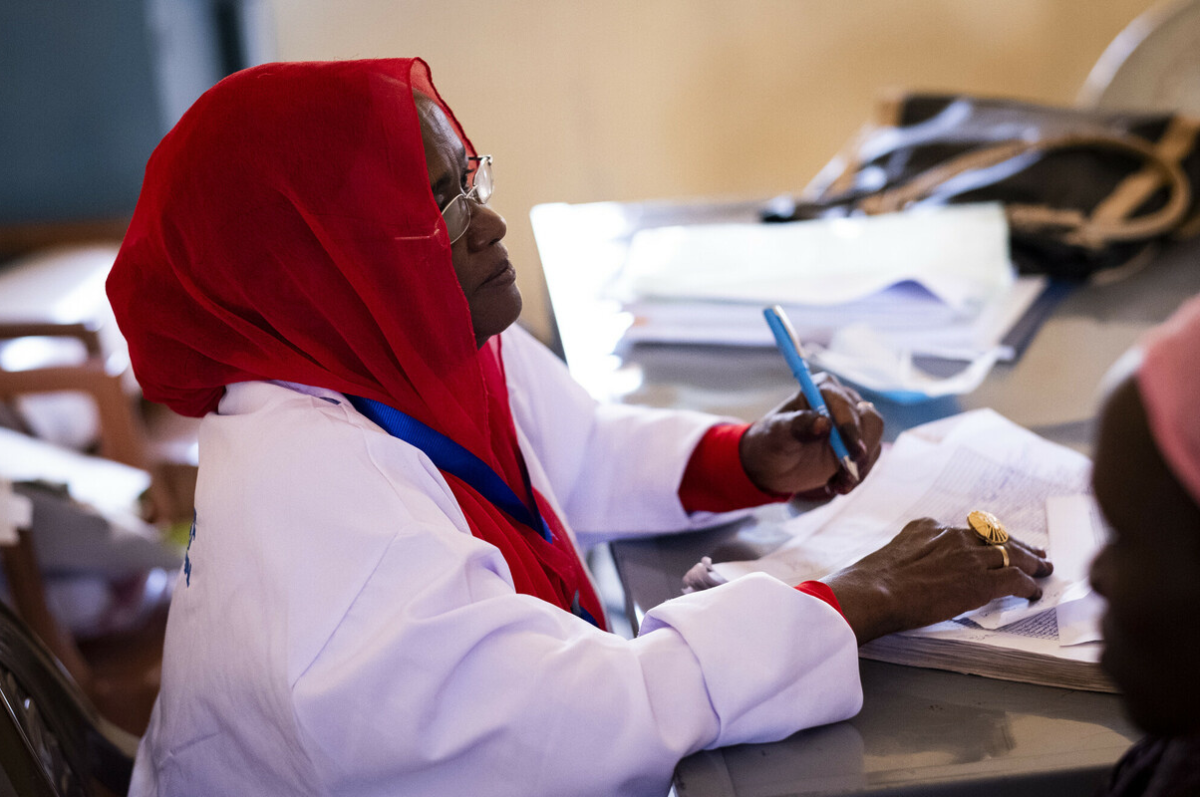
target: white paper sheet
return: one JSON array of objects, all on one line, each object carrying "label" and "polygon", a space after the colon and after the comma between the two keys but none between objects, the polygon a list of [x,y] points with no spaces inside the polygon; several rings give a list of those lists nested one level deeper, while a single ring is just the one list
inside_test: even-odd
[{"label": "white paper sheet", "polygon": [[1106,607],[1104,599],[1094,592],[1086,582],[1081,581],[1074,586],[1072,590],[1064,594],[1055,610],[1059,633],[1060,645],[1069,646],[1102,641],[1100,622]]},{"label": "white paper sheet", "polygon": [[19,543],[19,529],[28,529],[32,522],[32,504],[28,498],[13,492],[12,483],[0,477],[0,546],[11,546]]},{"label": "white paper sheet", "polygon": [[150,486],[150,475],[145,471],[114,462],[86,456],[0,428],[0,476],[11,481],[41,480],[67,485],[71,498],[95,509],[114,523],[114,530],[119,536],[128,533],[157,537],[157,531],[137,516],[137,497]]},{"label": "white paper sheet", "polygon": [[818,305],[836,305],[862,299],[905,280],[917,281],[953,309],[975,313],[987,299],[1007,289],[1013,280],[1008,248],[1008,227],[1002,208],[997,204],[977,204],[884,215],[778,224],[737,224],[685,226],[645,229],[634,235],[625,270],[615,289],[627,297],[656,297]]},{"label": "white paper sheet", "polygon": [[897,349],[871,328],[866,326],[850,326],[837,332],[828,347],[810,347],[808,357],[813,364],[859,386],[897,398],[931,398],[969,393],[979,386],[1007,349],[998,346],[974,355],[962,350],[944,349],[942,354],[969,361],[961,370],[947,377],[935,377],[916,366],[913,352]]},{"label": "white paper sheet", "polygon": [[1070,582],[1086,581],[1092,560],[1107,540],[1107,527],[1094,497],[1089,494],[1075,495],[1049,498],[1046,505],[1049,528],[1052,534],[1050,555],[1055,565],[1055,572]]},{"label": "white paper sheet", "polygon": [[[800,303],[782,303],[799,337],[806,345],[829,346],[837,332],[849,326],[867,326],[891,347],[921,355],[967,360],[997,346],[1046,288],[1045,276],[1023,276],[1016,279],[1009,289],[989,297],[977,315],[957,312],[922,287],[911,282],[900,283],[871,296],[842,305],[824,306]],[[704,344],[761,347],[774,347],[773,337],[762,317],[762,303],[641,299],[622,304],[631,321],[622,338],[626,342]],[[1001,360],[1013,357],[1010,349],[1001,351]]]},{"label": "white paper sheet", "polygon": [[1056,606],[1060,643],[1064,645],[1074,645],[1102,640],[1099,623],[1105,607],[1103,599],[1092,591],[1088,579],[1091,562],[1108,539],[1108,527],[1094,498],[1086,494],[1066,497],[1052,498],[1047,502],[1047,514],[1052,534],[1051,553],[1057,572],[1075,581],[1070,590],[1064,593]]},{"label": "white paper sheet", "polygon": [[[719,573],[729,579],[760,569],[790,583],[819,578],[849,565],[887,543],[910,520],[928,516],[951,524],[964,525],[967,513],[976,508],[988,510],[1000,517],[1011,535],[1037,547],[1047,548],[1050,541],[1045,510],[1047,498],[1084,494],[1087,489],[1091,463],[1082,455],[1044,440],[989,410],[971,412],[902,434],[892,449],[884,454],[861,486],[815,513],[802,515],[784,525],[793,538],[773,553],[753,562],[730,562],[714,565]],[[965,616],[976,624],[995,629],[1048,609],[1071,584],[1043,578],[1044,589],[1054,600],[1032,605],[1020,598],[1001,599]]]},{"label": "white paper sheet", "polygon": [[772,553],[755,561],[717,563],[715,569],[729,579],[761,569],[791,584],[823,577],[853,563],[886,543],[901,529],[894,524],[897,508],[903,507],[916,492],[923,492],[944,468],[953,451],[903,434],[891,449],[882,455],[871,472],[854,492],[837,498],[817,511],[799,516],[784,524],[792,539]]}]

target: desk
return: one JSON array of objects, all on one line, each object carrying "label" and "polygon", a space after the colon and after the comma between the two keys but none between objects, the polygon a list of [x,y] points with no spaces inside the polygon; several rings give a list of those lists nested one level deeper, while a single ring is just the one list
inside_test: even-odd
[{"label": "desk", "polygon": [[[737,746],[695,754],[679,763],[674,782],[678,794],[1091,794],[1110,766],[1138,736],[1115,696],[1054,689],[861,660],[864,710],[852,720],[799,733],[780,743]],[[603,299],[603,290],[623,266],[631,235],[642,228],[674,224],[755,220],[759,202],[539,205],[531,215],[560,337],[572,373],[595,396],[604,400],[700,410],[754,420],[796,389],[783,360],[773,351],[687,346],[618,346],[626,324],[615,301]],[[971,408],[990,407],[1051,440],[1089,453],[1098,401],[1097,386],[1110,366],[1146,330],[1169,315],[1185,298],[1200,291],[1200,242],[1169,247],[1146,268],[1119,281],[1080,288],[1061,303],[1017,363],[998,365],[980,388],[968,396],[906,406],[875,398],[891,439],[908,427]],[[679,593],[681,575],[704,554],[718,561],[755,557],[780,543],[779,523],[803,509],[777,504],[737,523],[696,534],[617,543],[612,548],[626,596],[627,613],[635,629],[645,610]]]}]

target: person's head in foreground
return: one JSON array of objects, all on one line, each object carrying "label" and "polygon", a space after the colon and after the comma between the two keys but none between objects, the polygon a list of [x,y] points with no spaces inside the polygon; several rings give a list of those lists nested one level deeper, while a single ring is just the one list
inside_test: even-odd
[{"label": "person's head in foreground", "polygon": [[1122,794],[1196,794],[1200,789],[1200,585],[1200,348],[1200,298],[1193,299],[1145,341],[1141,365],[1110,394],[1102,414],[1093,477],[1095,493],[1114,536],[1094,562],[1091,578],[1094,588],[1107,599],[1108,608],[1103,620],[1104,653],[1101,662],[1123,693],[1126,709],[1136,724],[1151,735],[1126,756],[1115,775],[1112,791]]}]

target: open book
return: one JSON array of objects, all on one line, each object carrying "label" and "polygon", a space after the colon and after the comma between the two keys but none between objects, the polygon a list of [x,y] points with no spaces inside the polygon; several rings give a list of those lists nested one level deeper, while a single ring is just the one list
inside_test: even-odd
[{"label": "open book", "polygon": [[948,622],[875,640],[859,650],[862,657],[1066,688],[1113,691],[1112,685],[1099,669],[1100,642],[1097,621],[1102,607],[1085,580],[1089,563],[1103,541],[1106,531],[1089,492],[1090,461],[1080,454],[1044,440],[989,410],[980,410],[943,420],[903,433],[856,491],[786,523],[791,539],[772,554],[756,561],[717,564],[717,572],[729,579],[751,571],[765,571],[791,584],[825,576],[849,565],[888,542],[909,520],[929,516],[950,524],[965,525],[967,513],[976,508],[996,513],[1012,536],[1047,550],[1055,565],[1055,574],[1043,580],[1043,598],[1034,604],[1018,598],[1004,598]]}]

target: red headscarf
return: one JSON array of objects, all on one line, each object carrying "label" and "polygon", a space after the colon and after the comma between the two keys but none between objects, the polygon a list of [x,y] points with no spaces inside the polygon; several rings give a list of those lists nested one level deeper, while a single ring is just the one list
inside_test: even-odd
[{"label": "red headscarf", "polygon": [[[426,94],[440,105],[470,156],[476,152],[433,86],[427,65],[419,59],[267,64],[232,75],[201,96],[151,155],[135,214],[108,282],[108,292],[146,398],[196,417],[215,409],[228,383],[284,379],[381,401],[442,432],[486,462],[522,497],[521,458],[509,406],[498,340],[477,349],[468,304],[454,273],[447,231],[430,189],[413,89]],[[501,512],[464,482],[445,474],[476,536],[498,546],[511,568],[517,590],[569,609],[575,599],[599,621],[604,617],[576,554],[547,502],[536,499],[555,536],[553,545]]]}]

